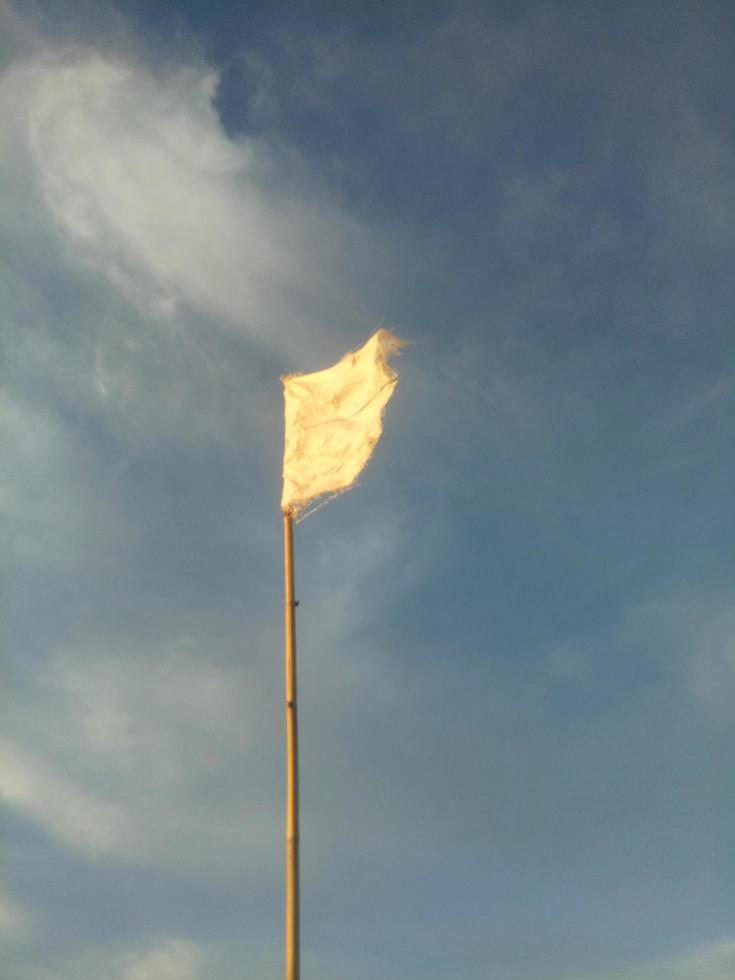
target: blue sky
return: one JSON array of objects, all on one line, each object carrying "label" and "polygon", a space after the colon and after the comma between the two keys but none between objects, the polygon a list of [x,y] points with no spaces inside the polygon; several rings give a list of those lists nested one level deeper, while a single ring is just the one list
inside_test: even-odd
[{"label": "blue sky", "polygon": [[3,337],[3,638],[5,686],[0,775],[3,852],[0,922],[6,980],[265,980],[282,972],[284,749],[282,709],[281,374],[321,369],[363,343],[381,320],[409,341],[381,443],[360,485],[296,528],[302,788],[303,976],[323,979],[720,980],[735,975],[733,468],[735,253],[735,15],[728,3],[181,3],[0,1],[0,290]]}]

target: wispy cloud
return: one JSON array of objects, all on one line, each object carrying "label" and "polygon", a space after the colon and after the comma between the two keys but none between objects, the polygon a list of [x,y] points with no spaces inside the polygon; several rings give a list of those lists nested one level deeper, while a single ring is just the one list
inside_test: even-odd
[{"label": "wispy cloud", "polygon": [[618,967],[596,972],[575,975],[574,980],[729,980],[735,972],[735,939],[727,938],[685,950],[679,954]]},{"label": "wispy cloud", "polygon": [[96,549],[94,545],[111,547],[122,542],[120,518],[95,491],[93,475],[99,480],[101,473],[90,474],[89,459],[79,432],[69,425],[49,406],[4,394],[0,398],[6,442],[0,486],[0,498],[7,521],[5,533],[8,537],[4,558],[6,564],[12,556],[14,571],[29,567],[50,569],[75,567],[83,558],[89,560]]},{"label": "wispy cloud", "polygon": [[27,938],[31,925],[31,918],[28,912],[21,907],[4,889],[0,888],[0,933],[8,942],[20,940]]},{"label": "wispy cloud", "polygon": [[75,46],[63,51],[44,49],[11,65],[4,73],[0,95],[0,111],[18,140],[12,155],[18,167],[29,166],[46,206],[74,256],[109,279],[145,315],[166,324],[192,309],[207,312],[237,327],[253,340],[280,351],[300,348],[309,316],[298,312],[319,302],[321,309],[344,302],[344,294],[332,271],[350,238],[357,242],[348,220],[333,209],[311,207],[288,192],[270,163],[267,145],[253,140],[231,140],[225,135],[213,105],[218,75],[202,64],[151,67],[133,52],[113,56]]},{"label": "wispy cloud", "polygon": [[631,608],[627,614],[623,630],[625,635],[653,658],[673,686],[684,696],[693,702],[709,721],[725,723],[735,717],[735,618],[732,594],[716,590],[698,593],[678,590],[671,594],[654,597]]},{"label": "wispy cloud", "polygon": [[165,939],[157,942],[149,947],[127,954],[119,980],[197,980],[201,976],[202,956],[196,944],[184,939]]},{"label": "wispy cloud", "polygon": [[86,945],[71,952],[59,955],[52,967],[17,966],[11,961],[9,967],[11,980],[76,980],[81,976],[103,976],[112,980],[199,980],[207,975],[207,951],[202,945],[182,936],[163,935],[142,939],[133,945],[125,947],[119,944],[103,945]]},{"label": "wispy cloud", "polygon": [[38,758],[35,754],[17,747],[7,740],[0,744],[2,756],[2,776],[0,782],[0,797],[4,803],[37,822],[55,836],[92,856],[116,851],[125,847],[128,834],[125,817],[120,807],[112,803],[97,799],[57,768]]},{"label": "wispy cloud", "polygon": [[277,424],[269,400],[279,374],[291,369],[310,369],[343,352],[344,341],[333,337],[347,328],[360,340],[377,318],[355,269],[372,254],[371,233],[316,184],[296,156],[286,161],[266,138],[227,136],[214,106],[219,77],[190,46],[166,59],[157,59],[114,18],[117,43],[60,41],[44,33],[44,17],[32,23],[14,15],[7,20],[14,42],[0,76],[0,138],[10,193],[0,218],[0,233],[7,242],[0,280],[9,337],[5,375],[16,388],[42,379],[55,394],[103,422],[108,432],[139,445],[165,432],[170,438],[242,441],[245,428],[257,440],[260,426]]},{"label": "wispy cloud", "polygon": [[[200,649],[194,656],[185,638],[161,650],[128,648],[120,657],[89,651],[86,655],[58,656],[48,665],[44,681],[34,688],[34,727],[24,724],[21,711],[12,712],[11,726],[18,744],[5,746],[6,760],[2,792],[6,804],[36,821],[61,842],[86,854],[154,864],[224,868],[248,855],[250,868],[260,872],[271,863],[276,839],[273,829],[276,805],[272,753],[274,719],[264,713],[262,656],[255,657],[246,674],[215,662]],[[206,788],[225,776],[233,764],[243,773],[243,781],[211,797]]]}]

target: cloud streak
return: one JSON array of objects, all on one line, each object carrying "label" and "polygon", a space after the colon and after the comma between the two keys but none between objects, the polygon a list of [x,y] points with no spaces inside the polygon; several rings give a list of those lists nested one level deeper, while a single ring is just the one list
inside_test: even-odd
[{"label": "cloud streak", "polygon": [[125,845],[127,834],[126,821],[120,808],[108,802],[97,800],[62,772],[49,766],[33,754],[4,741],[0,747],[2,762],[2,780],[0,784],[0,797],[4,803],[28,816],[63,841],[77,847],[90,856],[115,852]]},{"label": "cloud streak", "polygon": [[678,955],[622,967],[608,971],[580,974],[573,980],[728,980],[735,969],[735,940],[727,938],[686,950]]},{"label": "cloud streak", "polygon": [[[265,746],[274,742],[273,722],[264,716],[258,667],[252,666],[245,679],[240,672],[188,651],[185,639],[162,651],[127,649],[121,657],[92,654],[56,657],[43,684],[35,690],[36,718],[43,717],[47,737],[39,738],[17,712],[11,724],[17,738],[34,745],[34,749],[6,744],[2,794],[6,804],[37,821],[56,838],[82,853],[153,865],[228,868],[245,858],[250,870],[260,874],[272,864],[276,842],[273,827],[276,807],[272,751]],[[225,791],[209,792],[234,764],[243,774],[243,781]]]}]

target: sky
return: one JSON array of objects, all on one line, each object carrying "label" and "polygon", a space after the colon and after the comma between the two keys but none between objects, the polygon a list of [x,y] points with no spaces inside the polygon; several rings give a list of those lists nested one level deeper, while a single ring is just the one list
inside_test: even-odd
[{"label": "sky", "polygon": [[0,301],[2,329],[2,659],[0,940],[4,980],[259,980],[282,976],[285,776],[281,490],[283,374],[323,369],[363,344],[381,322],[412,343],[395,363],[401,375],[377,450],[357,487],[295,527],[301,757],[302,976],[316,980],[730,980],[735,974],[735,665],[734,510],[735,9],[727,1],[276,3],[235,0],[0,0]]}]

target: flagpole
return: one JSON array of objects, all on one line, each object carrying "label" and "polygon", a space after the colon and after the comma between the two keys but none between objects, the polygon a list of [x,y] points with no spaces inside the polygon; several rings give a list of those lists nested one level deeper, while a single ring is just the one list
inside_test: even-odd
[{"label": "flagpole", "polygon": [[285,630],[285,676],[287,776],[286,829],[286,901],[285,924],[285,980],[299,980],[299,823],[298,800],[298,757],[296,660],[295,615],[293,555],[293,528],[291,514],[284,511]]}]

